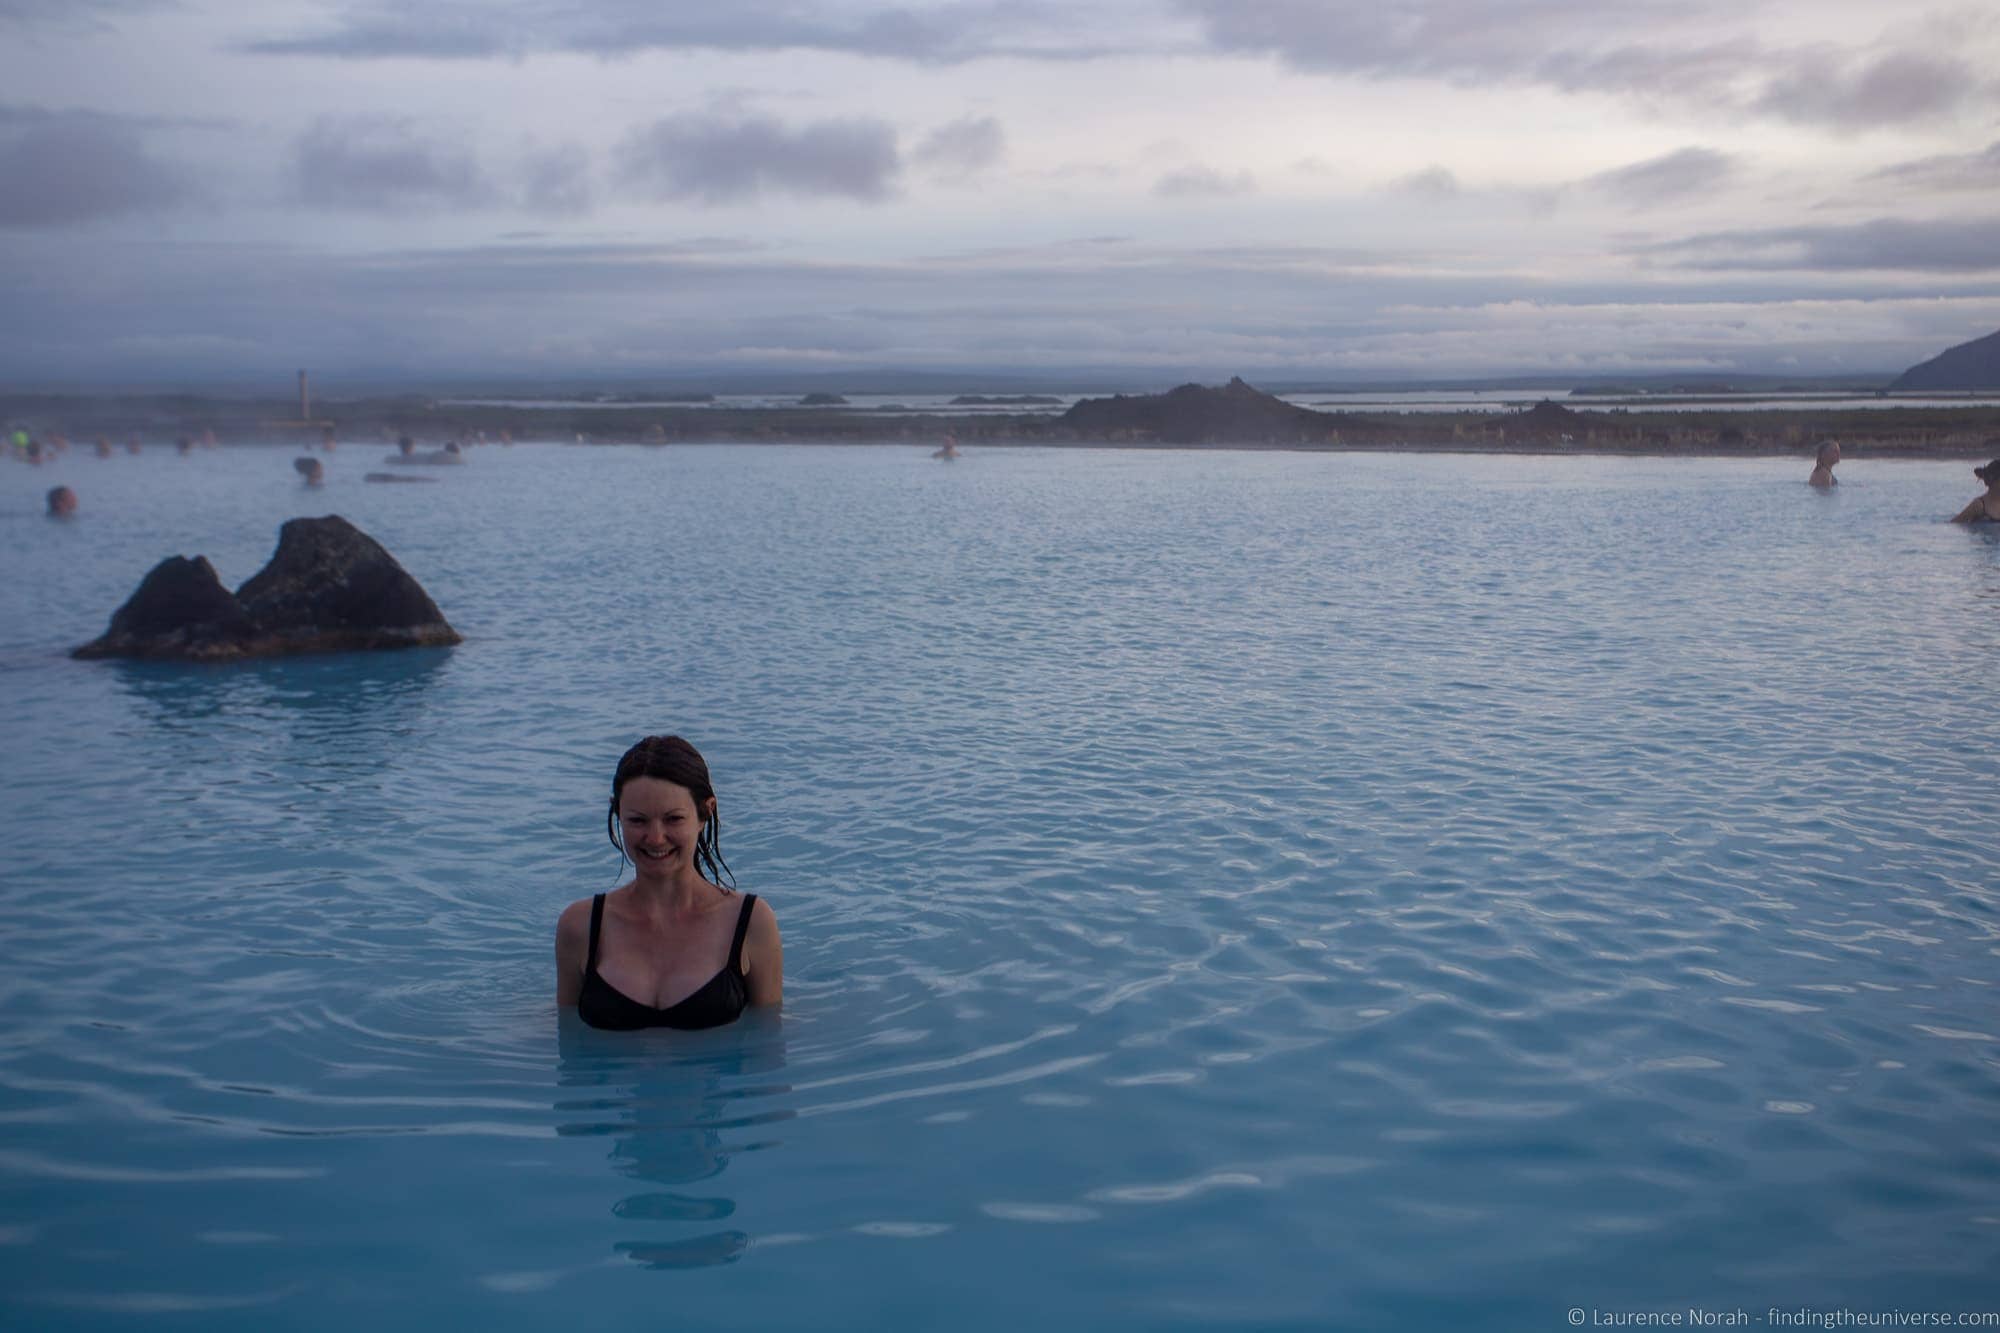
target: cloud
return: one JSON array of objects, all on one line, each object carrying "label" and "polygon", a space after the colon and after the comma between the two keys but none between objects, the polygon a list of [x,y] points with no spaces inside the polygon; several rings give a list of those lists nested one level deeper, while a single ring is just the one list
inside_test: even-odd
[{"label": "cloud", "polygon": [[635,189],[659,199],[686,199],[713,205],[748,201],[770,192],[874,202],[890,196],[902,165],[894,130],[884,121],[863,118],[830,119],[792,127],[766,115],[689,114],[664,118],[633,132],[620,147],[617,158],[622,178]]},{"label": "cloud", "polygon": [[590,154],[579,145],[566,144],[557,147],[530,150],[522,166],[521,203],[529,211],[547,214],[579,214],[589,211],[592,202]]},{"label": "cloud", "polygon": [[1854,225],[1750,229],[1712,232],[1640,247],[1631,253],[1663,258],[1673,267],[1719,271],[1766,271],[1789,270],[1858,271],[1882,270],[1945,273],[2000,272],[2000,216],[1968,221],[1884,218]]},{"label": "cloud", "polygon": [[1547,82],[1573,90],[1635,80],[1649,90],[1674,77],[1712,79],[1715,68],[1737,68],[1748,57],[1732,55],[1714,45],[1670,48],[1647,38],[1667,10],[1655,2],[1608,7],[1591,0],[1401,0],[1389,12],[1358,5],[1319,3],[1315,0],[1180,0],[1180,7],[1200,22],[1213,49],[1230,53],[1275,56],[1298,70],[1444,80],[1458,83]]},{"label": "cloud", "polygon": [[[1563,183],[1551,185],[1490,184],[1478,192],[1481,199],[1517,204],[1540,216],[1554,212],[1563,199],[1579,191],[1590,191],[1631,208],[1653,208],[1709,193],[1735,177],[1738,167],[1735,157],[1710,148],[1689,147]],[[1390,181],[1385,192],[1438,205],[1467,196],[1470,192],[1452,171],[1437,164]]]},{"label": "cloud", "polygon": [[105,21],[114,16],[167,7],[173,0],[0,0],[0,24],[41,25],[70,29],[109,26]]},{"label": "cloud", "polygon": [[117,113],[84,108],[52,109],[34,105],[0,103],[0,128],[41,126],[60,122],[97,125],[150,131],[184,129],[210,130],[234,128],[239,122],[226,117]]},{"label": "cloud", "polygon": [[1870,174],[1866,179],[1910,188],[1943,191],[1979,191],[2000,190],[2000,141],[1996,141],[1981,152],[1932,156],[1887,167]]},{"label": "cloud", "polygon": [[322,118],[296,140],[294,166],[299,199],[311,207],[372,212],[410,212],[486,204],[496,196],[468,149],[424,140],[407,121],[374,117]]},{"label": "cloud", "polygon": [[1144,10],[1144,5],[1113,6],[1110,13],[1032,0],[984,0],[978,3],[836,6],[793,0],[745,0],[710,6],[660,4],[655,0],[578,0],[556,5],[543,0],[428,0],[420,6],[397,0],[369,0],[351,5],[329,30],[250,42],[244,49],[261,54],[369,59],[391,57],[478,58],[564,51],[611,58],[651,49],[737,52],[803,50],[939,64],[990,58],[1086,59],[1133,49],[1128,33],[1143,25],[1119,21],[1118,8]]},{"label": "cloud", "polygon": [[1710,192],[1731,178],[1737,166],[1732,156],[1710,148],[1688,147],[1650,159],[1595,174],[1581,183],[1631,207],[1651,207]]},{"label": "cloud", "polygon": [[932,131],[909,154],[913,165],[949,178],[968,177],[997,165],[1005,154],[1005,135],[999,119],[990,115],[962,117]]},{"label": "cloud", "polygon": [[[287,246],[124,244],[52,232],[0,248],[0,301],[39,317],[0,325],[0,374],[15,382],[145,374],[182,382],[255,375],[282,389],[298,365],[311,365],[323,383],[363,374],[389,380],[686,374],[812,364],[854,367],[1040,367],[1059,378],[1089,367],[1124,367],[1117,382],[1165,387],[1180,379],[1283,369],[1294,375],[1361,373],[1454,377],[1482,372],[1640,365],[1770,367],[1787,356],[1830,368],[1897,369],[2000,321],[2000,273],[1940,299],[1932,277],[1897,282],[1814,273],[1760,277],[1658,273],[1618,282],[1507,271],[1452,274],[1450,256],[1291,247],[1174,248],[1127,243],[922,261],[849,263],[799,257],[723,235],[661,244],[510,245],[370,254],[316,253]],[[300,319],[298,292],[314,292],[316,319]],[[131,356],[107,351],[112,338],[133,339]]]},{"label": "cloud", "polygon": [[0,226],[20,228],[59,226],[171,207],[186,201],[194,193],[189,179],[149,154],[139,122],[91,112],[57,112],[31,107],[0,107],[0,180],[9,184],[0,194]]},{"label": "cloud", "polygon": [[1975,64],[1947,45],[1943,31],[1914,34],[1897,46],[1772,45],[1750,30],[1757,5],[1671,4],[1658,0],[1606,5],[1599,0],[1400,0],[1390,9],[1316,0],[1177,0],[1178,8],[1198,21],[1211,49],[1230,54],[1273,57],[1300,71],[1372,77],[1439,80],[1461,86],[1538,85],[1569,93],[1602,93],[1636,100],[1762,115],[1844,131],[1936,119],[2000,99],[2000,87],[1980,79]]},{"label": "cloud", "polygon": [[1462,188],[1455,174],[1443,166],[1434,165],[1400,178],[1388,186],[1391,192],[1434,203],[1444,202],[1457,197],[1462,193]]},{"label": "cloud", "polygon": [[1850,131],[1945,118],[1976,100],[1987,89],[1984,82],[1965,61],[1956,56],[1893,52],[1878,58],[1833,62],[1806,55],[1790,70],[1773,79],[1752,106],[1790,121]]},{"label": "cloud", "polygon": [[1203,166],[1190,166],[1165,173],[1156,180],[1152,192],[1156,197],[1178,199],[1223,198],[1253,193],[1256,188],[1254,177],[1246,170],[1228,174],[1214,168]]}]

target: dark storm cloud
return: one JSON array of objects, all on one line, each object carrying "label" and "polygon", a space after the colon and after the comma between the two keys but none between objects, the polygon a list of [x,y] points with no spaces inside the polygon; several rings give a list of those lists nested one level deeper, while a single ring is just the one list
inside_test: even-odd
[{"label": "dark storm cloud", "polygon": [[0,226],[19,228],[60,226],[168,207],[184,202],[193,192],[189,180],[154,157],[147,148],[141,122],[89,112],[55,112],[32,107],[0,107],[0,180],[9,184],[0,194]]},{"label": "dark storm cloud", "polygon": [[1158,177],[1151,191],[1157,197],[1175,199],[1224,198],[1253,193],[1256,187],[1254,178],[1247,172],[1226,173],[1208,166],[1192,166],[1168,172]]},{"label": "dark storm cloud", "polygon": [[989,57],[1090,58],[1125,48],[1125,43],[1094,40],[1077,11],[1065,6],[1009,0],[919,7],[880,4],[839,7],[802,0],[749,0],[703,7],[662,4],[652,0],[429,0],[423,5],[367,0],[349,5],[330,30],[256,41],[245,48],[256,53],[361,59],[391,57],[470,58],[558,51],[614,57],[649,49],[745,51],[808,50],[932,63],[950,63]]},{"label": "dark storm cloud", "polygon": [[1583,184],[1630,206],[1643,207],[1668,203],[1693,195],[1705,194],[1732,178],[1736,168],[1732,157],[1711,148],[1690,147],[1588,177]]},{"label": "dark storm cloud", "polygon": [[1004,131],[998,119],[989,115],[964,117],[939,127],[924,137],[909,154],[914,166],[948,177],[970,176],[997,165],[1005,153]]},{"label": "dark storm cloud", "polygon": [[667,117],[631,133],[616,153],[620,177],[637,191],[661,199],[685,199],[714,205],[751,200],[767,192],[876,201],[889,197],[902,166],[894,130],[884,121],[862,118],[825,120],[794,127],[766,115],[691,114]]},{"label": "dark storm cloud", "polygon": [[469,150],[459,146],[429,141],[407,122],[390,119],[361,117],[320,120],[298,138],[293,152],[298,198],[311,207],[374,212],[403,212],[481,205],[496,197]]},{"label": "dark storm cloud", "polygon": [[1870,174],[1867,179],[1915,189],[1942,191],[2000,191],[2000,141],[1996,141],[1981,152],[1932,156],[1894,165]]},{"label": "dark storm cloud", "polygon": [[1662,260],[1671,266],[1714,271],[1870,271],[1879,270],[1948,273],[2000,272],[2000,216],[1969,221],[1884,218],[1855,225],[1750,229],[1706,233],[1638,248],[1633,253]]},{"label": "dark storm cloud", "polygon": [[1597,0],[1400,0],[1389,8],[1308,0],[1175,0],[1179,8],[1199,21],[1212,49],[1232,54],[1272,56],[1299,70],[1389,78],[1429,78],[1463,85],[1536,84],[1567,92],[1595,92],[1638,99],[1728,108],[1841,130],[1930,120],[2000,97],[2000,90],[1949,50],[1838,50],[1822,45],[1775,48],[1746,35],[1722,39],[1710,35],[1728,16],[1719,8],[1702,27],[1673,32],[1692,17],[1687,6],[1640,2],[1607,7]]}]

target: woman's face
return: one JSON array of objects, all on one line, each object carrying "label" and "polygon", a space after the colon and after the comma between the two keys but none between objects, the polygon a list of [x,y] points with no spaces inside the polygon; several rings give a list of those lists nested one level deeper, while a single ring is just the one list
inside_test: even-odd
[{"label": "woman's face", "polygon": [[628,781],[619,794],[619,824],[625,850],[641,878],[672,878],[693,867],[694,851],[703,820],[689,789],[662,779],[642,777]]}]

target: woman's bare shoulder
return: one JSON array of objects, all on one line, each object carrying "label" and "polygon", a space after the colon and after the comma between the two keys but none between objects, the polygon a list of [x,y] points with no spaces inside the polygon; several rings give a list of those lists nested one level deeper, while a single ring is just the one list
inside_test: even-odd
[{"label": "woman's bare shoulder", "polygon": [[593,898],[584,898],[575,901],[566,906],[559,915],[556,925],[556,933],[559,941],[571,939],[582,940],[587,936],[589,919],[592,911]]}]

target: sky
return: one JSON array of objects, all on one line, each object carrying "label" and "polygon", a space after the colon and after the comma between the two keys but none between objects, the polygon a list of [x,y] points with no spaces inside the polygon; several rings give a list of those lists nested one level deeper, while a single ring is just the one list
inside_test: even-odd
[{"label": "sky", "polygon": [[971,0],[965,3],[756,0],[0,0],[0,384],[201,386],[283,380],[304,366],[324,385],[481,379],[651,381],[974,370],[1144,388],[1233,375],[1291,382],[1893,372],[2000,326],[2000,5],[1872,0]]}]

